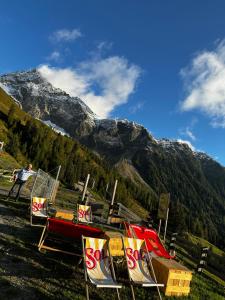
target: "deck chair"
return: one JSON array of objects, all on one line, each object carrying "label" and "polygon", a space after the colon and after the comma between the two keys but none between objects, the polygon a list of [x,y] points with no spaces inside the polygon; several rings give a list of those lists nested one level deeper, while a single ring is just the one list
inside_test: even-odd
[{"label": "deck chair", "polygon": [[44,224],[38,223],[34,224],[33,221],[33,217],[40,220],[46,219],[48,216],[47,209],[48,211],[48,200],[47,198],[35,197],[31,197],[30,212],[30,222],[31,226],[35,226],[44,227]]},{"label": "deck chair", "polygon": [[[149,253],[146,249],[147,249],[145,241],[140,239],[123,237],[122,239],[123,241],[124,251],[126,259],[127,265],[128,274],[133,298],[135,300],[135,297],[133,285],[139,285],[143,287],[156,287],[159,295],[159,298],[162,299],[160,294],[159,287],[163,287],[165,285],[157,283],[155,274],[153,266],[151,261],[151,257]],[[150,270],[154,278],[154,280],[151,275]]]},{"label": "deck chair", "polygon": [[91,206],[87,205],[78,204],[77,207],[77,221],[83,223],[92,223],[92,213]]},{"label": "deck chair", "polygon": [[[82,255],[82,248],[81,246],[82,236],[89,236],[93,237],[98,238],[104,235],[104,233],[101,228],[97,228],[90,226],[87,224],[75,223],[71,221],[67,220],[59,219],[52,217],[53,218],[48,218],[45,226],[43,229],[38,245],[38,250],[40,251],[44,250],[54,251],[81,257]],[[77,245],[79,248],[74,249]]]},{"label": "deck chair", "polygon": [[88,277],[92,284],[93,284],[98,288],[116,288],[117,292],[118,299],[120,299],[119,290],[117,290],[123,286],[116,282],[115,274],[112,257],[111,258],[109,247],[108,249],[108,244],[106,239],[101,239],[86,237],[83,236],[82,239],[83,252],[84,266],[85,275],[86,293],[87,300],[89,300],[88,283]]}]

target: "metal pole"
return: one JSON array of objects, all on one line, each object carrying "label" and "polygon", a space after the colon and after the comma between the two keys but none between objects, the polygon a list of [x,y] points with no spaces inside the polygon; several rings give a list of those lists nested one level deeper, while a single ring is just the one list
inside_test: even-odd
[{"label": "metal pole", "polygon": [[158,234],[159,235],[160,235],[161,225],[161,218],[159,221]]},{"label": "metal pole", "polygon": [[81,199],[82,203],[84,200],[87,188],[90,177],[90,174],[88,174],[86,180],[85,185],[83,190],[82,201]]},{"label": "metal pole", "polygon": [[165,226],[164,235],[164,239],[163,239],[165,243],[166,238],[167,226],[169,213],[169,209],[168,207],[167,212]]}]

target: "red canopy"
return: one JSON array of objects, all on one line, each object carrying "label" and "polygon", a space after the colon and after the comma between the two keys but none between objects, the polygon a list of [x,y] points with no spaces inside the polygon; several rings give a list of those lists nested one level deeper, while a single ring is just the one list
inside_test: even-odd
[{"label": "red canopy", "polygon": [[89,226],[84,224],[74,223],[71,221],[67,221],[59,219],[53,218],[48,218],[48,225],[47,227],[49,232],[61,235],[70,238],[79,239],[83,236],[92,237],[99,237],[104,233],[101,229]]},{"label": "red canopy", "polygon": [[152,229],[141,226],[138,225],[125,223],[125,226],[128,237],[131,237],[145,240],[146,241],[146,245],[149,252],[153,252],[156,256],[167,258],[173,258],[173,257],[169,255],[169,254],[161,242],[156,231]]}]

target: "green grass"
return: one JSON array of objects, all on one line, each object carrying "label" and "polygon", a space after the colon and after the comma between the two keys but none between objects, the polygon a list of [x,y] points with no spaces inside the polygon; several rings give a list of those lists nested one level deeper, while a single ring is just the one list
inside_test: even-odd
[{"label": "green grass", "polygon": [[14,168],[19,168],[20,166],[16,160],[9,154],[7,152],[3,151],[4,152],[0,152],[0,169],[11,170],[16,169]]},{"label": "green grass", "polygon": [[[1,98],[0,105],[0,111],[5,114],[7,115],[12,104],[15,103],[11,97],[0,87],[0,100]],[[23,111],[16,105],[15,108],[15,117],[23,121],[26,118],[31,118],[31,116],[25,112]]]},{"label": "green grass", "polygon": [[188,240],[192,242],[195,245],[200,245],[202,247],[209,247],[212,252],[212,253],[216,254],[220,256],[225,256],[225,252],[217,247],[206,240],[202,238],[195,236],[190,233],[188,233],[187,236]]}]

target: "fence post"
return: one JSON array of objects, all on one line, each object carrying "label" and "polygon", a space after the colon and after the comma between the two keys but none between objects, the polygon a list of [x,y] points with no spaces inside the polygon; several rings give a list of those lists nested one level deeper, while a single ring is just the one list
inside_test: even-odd
[{"label": "fence post", "polygon": [[81,202],[85,201],[84,200],[87,188],[90,177],[90,174],[88,174],[86,180],[85,185],[83,191],[82,198]]},{"label": "fence post", "polygon": [[203,269],[205,269],[207,262],[206,262],[208,254],[209,248],[210,247],[203,247],[201,250],[201,255],[200,260],[197,266],[197,271],[198,273],[202,273],[203,271]]},{"label": "fence post", "polygon": [[111,219],[110,215],[111,215],[113,209],[112,208],[114,203],[116,191],[118,182],[118,180],[116,180],[115,183],[112,197],[110,206],[108,215],[107,224],[110,224],[110,219]]},{"label": "fence post", "polygon": [[175,250],[176,236],[177,238],[178,233],[172,233],[170,240],[169,248],[169,252],[171,256],[175,256],[176,251]]}]

